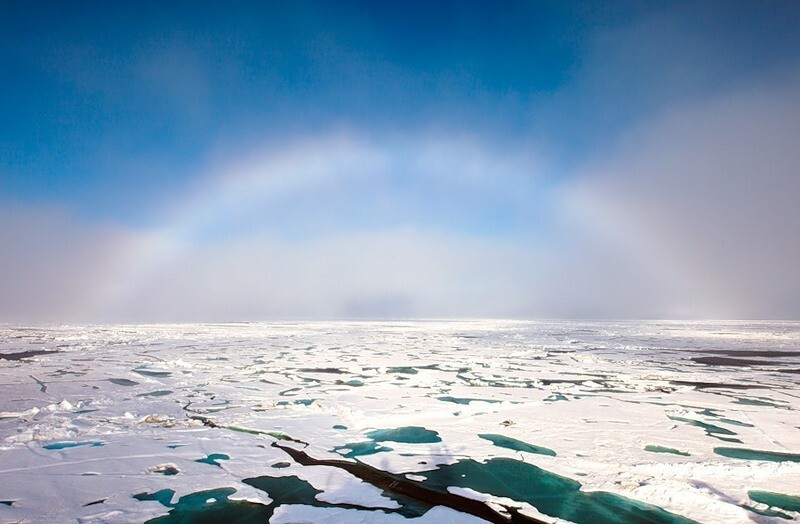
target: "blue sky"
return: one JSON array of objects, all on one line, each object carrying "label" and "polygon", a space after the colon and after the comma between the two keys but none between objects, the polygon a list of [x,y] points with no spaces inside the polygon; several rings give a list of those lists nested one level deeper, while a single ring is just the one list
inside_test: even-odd
[{"label": "blue sky", "polygon": [[800,8],[796,2],[473,2],[99,3],[4,3],[0,14],[0,238],[5,246],[0,257],[0,320],[135,321],[375,317],[649,317],[799,318],[800,274],[789,261],[800,253],[793,227],[800,222],[794,198],[800,195],[800,165],[795,150],[800,138]]}]

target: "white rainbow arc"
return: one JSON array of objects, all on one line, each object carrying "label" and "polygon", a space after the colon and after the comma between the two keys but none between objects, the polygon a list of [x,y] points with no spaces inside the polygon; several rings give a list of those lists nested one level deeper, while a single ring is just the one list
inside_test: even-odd
[{"label": "white rainbow arc", "polygon": [[[530,168],[514,166],[492,154],[478,141],[471,139],[457,145],[450,139],[442,147],[448,155],[437,155],[437,149],[424,138],[417,140],[401,140],[387,144],[346,133],[333,133],[269,149],[251,157],[211,171],[195,186],[194,190],[170,210],[162,228],[137,234],[120,256],[122,261],[99,288],[90,305],[90,317],[105,318],[125,308],[127,302],[135,298],[139,290],[165,267],[180,257],[203,231],[222,217],[297,194],[312,188],[351,184],[361,179],[378,176],[409,165],[409,156],[424,157],[425,168],[439,173],[464,172],[467,179],[483,176],[478,172],[496,166],[503,171],[503,177],[487,177],[498,184],[509,183],[508,192],[515,192],[515,184],[530,183],[531,177],[517,171]],[[663,280],[665,288],[702,288],[703,275],[694,272],[694,264],[684,262],[674,253],[666,264],[662,255],[670,251],[670,246],[662,245],[645,230],[631,226],[632,220],[589,192],[583,191],[578,198],[566,197],[557,206],[584,230],[628,251],[628,255],[648,266],[655,277]],[[447,176],[448,183],[459,183],[459,176]],[[454,158],[461,151],[467,159]]]},{"label": "white rainbow arc", "polygon": [[318,138],[296,142],[282,149],[272,148],[243,162],[239,161],[204,176],[191,193],[181,200],[166,214],[165,225],[154,230],[135,234],[134,239],[119,256],[121,261],[104,284],[100,287],[91,310],[93,315],[101,318],[105,316],[104,312],[113,311],[135,295],[138,288],[167,264],[176,259],[207,226],[219,218],[272,199],[286,197],[310,187],[340,182],[379,171],[386,165],[387,159],[378,150],[366,147],[345,134],[339,133]]}]

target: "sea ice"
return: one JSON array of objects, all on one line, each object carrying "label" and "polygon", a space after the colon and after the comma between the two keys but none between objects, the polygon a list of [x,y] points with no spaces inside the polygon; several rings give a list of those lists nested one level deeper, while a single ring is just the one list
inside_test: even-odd
[{"label": "sea ice", "polygon": [[[435,492],[461,494],[507,516],[511,507],[545,522],[624,522],[639,510],[662,522],[766,523],[800,519],[800,430],[797,412],[800,407],[800,324],[787,322],[715,322],[424,321],[418,322],[317,322],[123,326],[0,327],[0,522],[142,522],[165,514],[271,515],[271,522],[479,522],[479,518],[445,505],[404,498],[391,487],[350,474],[340,464],[362,464]],[[298,450],[328,465],[301,465],[273,442]],[[561,486],[553,491],[556,502],[536,499],[534,485]],[[274,490],[279,484],[304,487],[295,501]],[[509,468],[519,474],[502,481]]]}]

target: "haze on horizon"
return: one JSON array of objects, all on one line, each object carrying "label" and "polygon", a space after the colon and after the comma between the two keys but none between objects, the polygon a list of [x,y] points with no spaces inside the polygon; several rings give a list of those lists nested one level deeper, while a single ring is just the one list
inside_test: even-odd
[{"label": "haze on horizon", "polygon": [[763,2],[371,2],[172,2],[168,3],[4,2],[0,10],[0,322],[128,322],[342,318],[695,318],[800,319],[800,2],[787,0]]}]

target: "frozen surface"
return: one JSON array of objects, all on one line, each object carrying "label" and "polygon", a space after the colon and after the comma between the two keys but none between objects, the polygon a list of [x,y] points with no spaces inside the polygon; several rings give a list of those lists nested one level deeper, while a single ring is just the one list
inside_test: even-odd
[{"label": "frozen surface", "polygon": [[[503,511],[510,506],[543,521],[579,521],[601,506],[610,509],[609,523],[630,521],[624,509],[658,511],[662,522],[785,522],[800,519],[800,323],[675,323],[462,321],[426,322],[275,323],[27,328],[0,325],[0,522],[138,522],[165,515],[247,515],[272,522],[481,522],[478,518],[441,505],[413,504],[334,466],[302,466],[273,444],[277,439],[318,459],[358,461],[427,487],[486,502]],[[534,487],[572,493],[557,509],[536,501]],[[509,471],[526,480],[514,483],[502,480]]]}]

